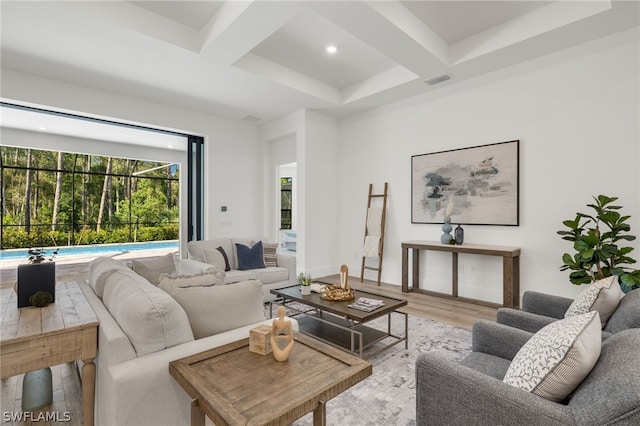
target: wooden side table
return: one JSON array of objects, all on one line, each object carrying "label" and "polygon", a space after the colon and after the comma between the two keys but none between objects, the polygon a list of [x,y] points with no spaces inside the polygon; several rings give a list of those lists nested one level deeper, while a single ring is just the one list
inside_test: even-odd
[{"label": "wooden side table", "polygon": [[[520,247],[514,247],[472,244],[450,245],[432,241],[407,241],[401,243],[402,253],[402,292],[414,291],[434,296],[452,298],[492,307],[503,307],[519,308],[519,269]],[[503,301],[502,305],[469,298],[458,297],[458,253],[503,257]],[[450,295],[418,288],[420,272],[420,260],[419,254],[420,250],[442,251],[452,253],[452,291]],[[409,288],[409,249],[412,250],[413,271],[411,276],[413,285]]]},{"label": "wooden side table", "polygon": [[17,296],[12,288],[1,288],[0,363],[0,375],[2,379],[72,361],[82,360],[84,364],[82,368],[82,385],[83,425],[92,426],[94,421],[95,385],[95,365],[94,360],[97,354],[97,335],[99,320],[76,282],[57,282],[56,287],[55,303],[44,308],[28,307],[17,309]]},{"label": "wooden side table", "polygon": [[191,413],[191,426],[204,425],[206,416],[219,426],[232,425],[266,425],[273,426],[289,424],[309,412],[313,412],[313,425],[320,426],[326,424],[326,402],[372,374],[372,365],[361,359],[308,336],[295,333],[296,342],[287,361],[277,363],[272,355],[260,355],[250,351],[248,338],[181,359],[169,363],[169,373],[192,398]]}]

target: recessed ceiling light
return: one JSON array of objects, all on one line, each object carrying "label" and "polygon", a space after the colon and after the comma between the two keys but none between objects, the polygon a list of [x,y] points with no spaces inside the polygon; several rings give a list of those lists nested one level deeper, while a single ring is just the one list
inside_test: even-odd
[{"label": "recessed ceiling light", "polygon": [[325,47],[325,51],[330,54],[336,54],[339,48],[338,46],[334,44],[330,44]]},{"label": "recessed ceiling light", "polygon": [[47,127],[41,126],[36,127],[40,130],[47,130]]},{"label": "recessed ceiling light", "polygon": [[175,146],[172,145],[167,145],[167,148],[171,149]]}]

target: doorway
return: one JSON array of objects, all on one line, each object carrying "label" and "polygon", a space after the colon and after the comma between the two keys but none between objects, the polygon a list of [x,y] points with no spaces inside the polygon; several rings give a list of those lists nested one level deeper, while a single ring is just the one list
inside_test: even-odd
[{"label": "doorway", "polygon": [[277,203],[279,207],[277,224],[278,228],[279,248],[282,253],[295,254],[297,247],[297,236],[296,232],[297,218],[296,198],[297,170],[297,163],[289,163],[278,166],[277,180],[279,189],[277,192],[279,199]]}]

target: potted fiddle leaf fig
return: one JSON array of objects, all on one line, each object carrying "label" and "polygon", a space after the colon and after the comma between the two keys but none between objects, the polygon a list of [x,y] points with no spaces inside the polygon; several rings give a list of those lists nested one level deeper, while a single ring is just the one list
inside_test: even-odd
[{"label": "potted fiddle leaf fig", "polygon": [[640,288],[640,271],[629,267],[637,261],[628,255],[633,251],[634,247],[624,246],[625,242],[636,240],[634,235],[629,234],[630,226],[627,222],[630,216],[622,215],[619,211],[623,206],[612,204],[619,198],[600,195],[593,198],[595,203],[586,205],[594,211],[590,213],[577,213],[575,219],[562,221],[566,228],[557,232],[565,240],[572,242],[576,254],[564,253],[562,257],[563,264],[560,268],[561,271],[571,270],[569,278],[574,285],[588,284],[609,276],[616,275],[623,291],[627,292],[635,288]]},{"label": "potted fiddle leaf fig", "polygon": [[46,250],[39,248],[33,248],[28,250],[28,256],[29,264],[19,265],[17,271],[17,282],[18,308],[29,306],[43,306],[44,299],[41,293],[36,299],[32,298],[36,293],[45,292],[50,295],[50,299],[49,303],[55,303],[55,264],[53,260],[58,253],[58,249],[53,250],[51,253],[47,254]]}]

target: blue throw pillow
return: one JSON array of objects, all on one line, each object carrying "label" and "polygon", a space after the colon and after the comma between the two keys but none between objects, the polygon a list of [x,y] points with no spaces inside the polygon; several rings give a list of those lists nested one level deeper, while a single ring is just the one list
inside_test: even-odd
[{"label": "blue throw pillow", "polygon": [[250,248],[242,244],[236,243],[236,248],[238,260],[238,270],[245,270],[265,268],[262,241],[259,241]]}]

